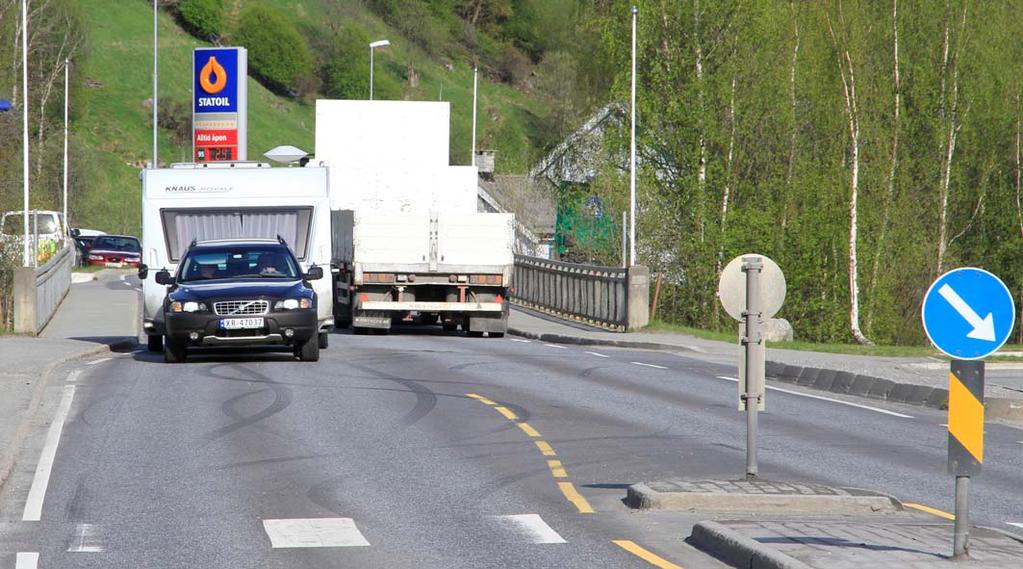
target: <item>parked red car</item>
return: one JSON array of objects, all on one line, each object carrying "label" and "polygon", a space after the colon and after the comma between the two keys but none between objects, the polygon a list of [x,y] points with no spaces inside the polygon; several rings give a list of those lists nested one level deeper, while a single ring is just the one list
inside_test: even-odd
[{"label": "parked red car", "polygon": [[138,238],[127,236],[103,235],[95,238],[89,251],[88,258],[89,265],[97,265],[116,268],[127,267],[139,267],[141,255],[141,247]]}]

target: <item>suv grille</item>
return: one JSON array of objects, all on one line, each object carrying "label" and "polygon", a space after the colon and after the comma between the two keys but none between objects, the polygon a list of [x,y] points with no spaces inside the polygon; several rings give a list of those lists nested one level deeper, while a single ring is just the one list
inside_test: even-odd
[{"label": "suv grille", "polygon": [[237,301],[223,301],[214,303],[214,311],[219,315],[258,315],[268,313],[269,306],[269,302],[265,300],[241,300]]}]

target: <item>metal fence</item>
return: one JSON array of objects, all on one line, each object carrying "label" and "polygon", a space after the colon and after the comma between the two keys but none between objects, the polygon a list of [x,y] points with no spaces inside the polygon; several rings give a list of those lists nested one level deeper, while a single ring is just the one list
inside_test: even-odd
[{"label": "metal fence", "polygon": [[628,323],[628,278],[627,269],[569,263],[515,254],[512,300],[520,305],[614,330],[625,330]]}]

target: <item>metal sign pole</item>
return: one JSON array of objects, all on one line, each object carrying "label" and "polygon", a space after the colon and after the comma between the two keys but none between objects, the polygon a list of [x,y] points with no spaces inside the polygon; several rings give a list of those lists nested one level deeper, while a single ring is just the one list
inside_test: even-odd
[{"label": "metal sign pole", "polygon": [[746,275],[746,310],[742,313],[745,320],[745,335],[742,341],[744,345],[746,359],[744,383],[745,389],[744,399],[747,415],[747,431],[746,480],[756,479],[758,472],[756,443],[758,422],[758,406],[759,400],[758,375],[764,371],[760,367],[758,354],[762,344],[761,327],[761,309],[760,278],[764,263],[759,257],[744,257],[742,268]]},{"label": "metal sign pole", "polygon": [[948,469],[955,477],[955,516],[953,542],[953,558],[960,559],[968,556],[970,527],[969,510],[969,493],[970,477],[980,473],[983,460],[984,407],[983,403],[984,383],[984,362],[980,360],[955,360],[951,361],[951,372],[949,378],[948,441]]}]

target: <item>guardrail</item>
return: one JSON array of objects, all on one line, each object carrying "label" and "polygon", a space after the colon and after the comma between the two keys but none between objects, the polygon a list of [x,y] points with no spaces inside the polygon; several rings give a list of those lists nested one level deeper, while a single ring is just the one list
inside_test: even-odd
[{"label": "guardrail", "polygon": [[640,328],[648,323],[649,272],[646,267],[636,266],[627,269],[570,263],[515,254],[512,300],[517,304],[559,316],[618,331]]},{"label": "guardrail", "polygon": [[54,314],[68,291],[71,283],[71,274],[75,258],[74,246],[66,246],[39,268],[26,267],[15,269],[14,282],[14,332],[35,335],[42,331]]}]

